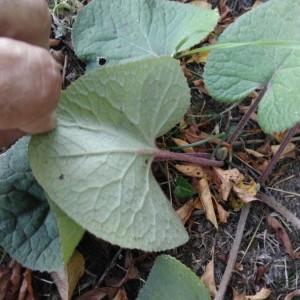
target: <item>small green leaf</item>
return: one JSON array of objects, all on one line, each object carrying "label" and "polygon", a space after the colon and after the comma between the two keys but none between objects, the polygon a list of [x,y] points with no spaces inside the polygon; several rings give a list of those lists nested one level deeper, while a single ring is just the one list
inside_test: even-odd
[{"label": "small green leaf", "polygon": [[176,179],[176,186],[174,190],[174,195],[179,198],[188,198],[196,194],[196,192],[192,185],[187,182],[183,177],[179,176]]},{"label": "small green leaf", "polygon": [[[225,30],[218,40],[219,44],[226,43],[261,42],[261,45],[248,45],[226,49],[216,50],[212,52],[205,66],[204,78],[206,87],[211,95],[218,100],[230,102],[240,101],[251,92],[268,84],[268,89],[258,109],[259,124],[265,132],[281,131],[293,126],[300,121],[300,74],[299,70],[300,64],[299,46],[300,38],[300,17],[300,7],[298,2],[293,0],[272,0],[250,11],[239,18]],[[286,40],[287,47],[262,41],[277,41],[281,43]]]},{"label": "small green leaf", "polygon": [[217,22],[218,16],[218,12],[198,7],[160,0],[94,0],[79,12],[73,27],[73,41],[76,53],[79,57],[87,63],[87,68],[91,70],[99,67],[98,61],[99,57],[104,57],[109,65],[122,63],[138,59],[168,55],[173,55],[176,51],[180,51],[192,46],[200,41],[210,32],[212,31]]},{"label": "small green leaf", "polygon": [[163,300],[167,299],[178,300],[210,300],[211,298],[207,289],[197,276],[188,268],[171,256],[165,255],[161,255],[156,260],[153,268],[144,287],[142,289],[137,299],[138,300]]},{"label": "small green leaf", "polygon": [[189,89],[177,61],[169,57],[161,57],[99,69],[84,76],[75,82],[64,92],[57,111],[58,117],[57,128],[49,134],[32,138],[29,148],[30,163],[34,174],[49,196],[65,213],[83,227],[101,238],[123,247],[149,250],[163,250],[175,247],[187,241],[188,236],[176,214],[155,180],[151,171],[151,163],[156,153],[155,138],[170,130],[183,116],[189,105]]},{"label": "small green leaf", "polygon": [[74,250],[77,246],[83,235],[85,231],[83,228],[76,223],[70,218],[46,195],[46,197],[50,205],[52,213],[53,213],[56,219],[59,235],[61,246],[61,251],[64,264],[66,266],[69,260],[74,252]]}]

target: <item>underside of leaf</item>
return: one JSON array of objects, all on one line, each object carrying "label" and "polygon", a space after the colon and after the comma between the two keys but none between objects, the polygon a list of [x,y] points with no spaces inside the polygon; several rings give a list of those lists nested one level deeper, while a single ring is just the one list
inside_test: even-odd
[{"label": "underside of leaf", "polygon": [[273,0],[254,9],[242,16],[225,30],[218,40],[218,43],[228,43],[270,41],[267,45],[250,45],[213,51],[210,56],[205,66],[204,79],[206,87],[211,95],[218,100],[229,102],[239,101],[246,97],[250,92],[268,84],[268,89],[258,109],[259,124],[265,132],[281,131],[293,126],[300,121],[300,62],[299,47],[285,47],[272,45],[271,41],[288,41],[300,42],[300,33],[299,29],[300,23],[300,7],[295,0]]},{"label": "underside of leaf", "polygon": [[58,122],[56,130],[46,135],[34,137],[30,144],[30,162],[34,175],[52,200],[73,219],[84,228],[98,236],[114,244],[129,248],[137,248],[145,250],[165,250],[179,245],[187,241],[187,233],[151,173],[151,163],[156,151],[155,138],[161,135],[174,126],[187,110],[189,103],[189,90],[177,62],[171,58],[163,57],[106,68],[89,73],[70,86],[64,93],[58,109]]}]

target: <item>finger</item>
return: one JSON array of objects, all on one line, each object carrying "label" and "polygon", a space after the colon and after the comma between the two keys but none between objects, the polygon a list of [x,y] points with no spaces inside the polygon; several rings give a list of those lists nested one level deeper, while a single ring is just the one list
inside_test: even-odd
[{"label": "finger", "polygon": [[49,39],[51,23],[50,15],[48,9],[47,2],[44,0],[0,0],[0,36],[7,37],[22,41],[48,49],[49,47]]}]

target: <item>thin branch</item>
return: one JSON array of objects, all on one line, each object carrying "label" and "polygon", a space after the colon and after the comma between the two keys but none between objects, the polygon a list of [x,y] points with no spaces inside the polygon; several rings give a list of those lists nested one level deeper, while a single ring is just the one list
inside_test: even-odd
[{"label": "thin branch", "polygon": [[239,249],[243,234],[247,218],[249,213],[250,207],[250,203],[247,203],[242,209],[241,213],[237,227],[237,230],[233,245],[232,246],[227,263],[227,265],[220,284],[219,288],[215,297],[214,300],[223,300],[227,289],[228,284],[230,280]]},{"label": "thin branch", "polygon": [[275,165],[278,161],[283,152],[288,144],[291,140],[293,136],[297,133],[299,127],[299,123],[287,131],[282,141],[278,150],[272,158],[269,163],[267,167],[261,175],[258,180],[259,185],[260,184],[263,184],[272,171]]},{"label": "thin branch", "polygon": [[234,132],[233,133],[227,141],[227,143],[232,144],[233,144],[242,131],[245,125],[248,121],[250,118],[251,114],[255,111],[268,88],[268,85],[265,85],[259,93],[257,97],[246,113],[242,118],[238,124]]}]

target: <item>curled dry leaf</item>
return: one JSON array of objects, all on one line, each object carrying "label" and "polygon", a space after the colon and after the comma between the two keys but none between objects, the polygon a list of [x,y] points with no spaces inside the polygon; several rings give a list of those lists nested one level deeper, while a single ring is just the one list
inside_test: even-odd
[{"label": "curled dry leaf", "polygon": [[193,200],[189,200],[182,206],[178,209],[176,211],[177,215],[183,224],[185,224],[190,217],[195,207],[194,206],[194,202]]},{"label": "curled dry leaf", "polygon": [[271,290],[267,288],[263,287],[265,288],[263,288],[258,292],[254,295],[248,295],[250,296],[246,295],[245,297],[245,300],[263,300],[268,298],[271,294]]},{"label": "curled dry leaf", "polygon": [[[291,143],[288,143],[283,152],[281,155],[281,159],[282,158],[288,154],[290,152],[294,150],[295,150],[296,147],[295,144]],[[280,147],[280,145],[273,145],[272,144],[271,149],[274,156]]]},{"label": "curled dry leaf", "polygon": [[206,176],[206,175],[205,171],[203,167],[199,165],[184,165],[176,164],[175,167],[176,169],[187,176],[199,178],[202,178]]},{"label": "curled dry leaf", "polygon": [[267,218],[267,222],[270,227],[272,227],[275,232],[276,236],[277,239],[282,246],[283,246],[285,253],[289,254],[291,258],[298,258],[300,257],[300,253],[298,252],[295,253],[292,248],[292,245],[289,237],[285,229],[279,221],[275,218],[270,215]]},{"label": "curled dry leaf", "polygon": [[215,197],[212,196],[212,198],[214,201],[216,208],[216,209],[218,213],[219,221],[224,224],[225,223],[227,223],[227,220],[229,216],[230,215],[228,211],[226,211],[223,207],[215,198]]},{"label": "curled dry leaf", "polygon": [[257,192],[257,185],[253,179],[251,178],[249,183],[246,183],[242,181],[234,185],[233,188],[234,191],[237,195],[243,202],[247,203],[251,201],[258,200],[255,196]]},{"label": "curled dry leaf", "polygon": [[199,180],[199,196],[204,208],[205,213],[207,220],[209,220],[218,230],[218,225],[212,199],[210,191],[208,182],[206,178],[203,178]]},{"label": "curled dry leaf", "polygon": [[297,289],[290,293],[285,296],[284,300],[291,300],[295,297],[300,296],[300,289]]},{"label": "curled dry leaf", "polygon": [[[189,144],[185,141],[180,139],[174,138],[172,138],[172,139],[177,146],[185,146]],[[187,153],[194,153],[194,149],[191,147],[189,148],[183,148],[182,150]]]},{"label": "curled dry leaf", "polygon": [[113,287],[102,287],[104,288],[100,288],[94,289],[76,298],[78,300],[99,300],[106,299],[108,298],[110,300],[125,300],[127,299],[126,292],[122,289],[117,288]]},{"label": "curled dry leaf", "polygon": [[264,287],[258,292],[254,295],[250,295],[240,294],[235,290],[233,288],[233,300],[261,300],[268,299],[268,298],[271,294],[271,290],[267,288]]},{"label": "curled dry leaf", "polygon": [[217,291],[215,282],[214,271],[214,260],[212,260],[206,265],[204,273],[201,278],[201,280],[205,285],[208,289],[211,295],[214,297]]},{"label": "curled dry leaf", "polygon": [[84,259],[81,253],[77,251],[75,251],[72,256],[68,263],[65,271],[63,272],[52,272],[51,275],[56,285],[62,300],[67,300],[71,299],[73,293],[77,283],[79,279],[80,279],[84,272]]},{"label": "curled dry leaf", "polygon": [[229,195],[232,188],[234,184],[237,184],[241,182],[244,178],[243,174],[240,173],[236,168],[224,171],[220,168],[213,168],[213,179],[218,189],[221,196],[224,201],[227,201]]}]

